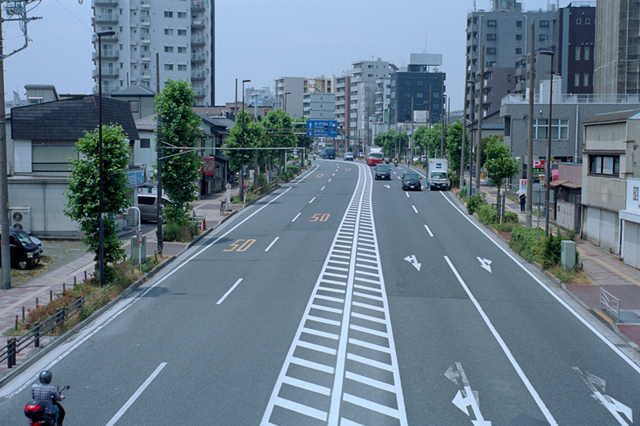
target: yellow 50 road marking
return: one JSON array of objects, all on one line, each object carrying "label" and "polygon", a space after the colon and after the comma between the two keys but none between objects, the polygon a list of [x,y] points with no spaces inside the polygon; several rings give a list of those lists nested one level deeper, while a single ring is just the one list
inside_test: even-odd
[{"label": "yellow 50 road marking", "polygon": [[230,244],[231,249],[226,249],[222,251],[229,252],[235,251],[238,252],[243,252],[247,250],[252,244],[256,242],[256,240],[254,239],[239,239],[234,242]]}]

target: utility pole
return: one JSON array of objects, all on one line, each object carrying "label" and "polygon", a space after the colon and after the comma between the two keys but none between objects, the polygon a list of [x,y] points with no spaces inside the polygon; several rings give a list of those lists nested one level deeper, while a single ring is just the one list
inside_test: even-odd
[{"label": "utility pole", "polygon": [[470,56],[466,55],[466,62],[464,76],[465,80],[464,93],[463,116],[462,137],[461,156],[461,160],[459,186],[461,189],[464,185],[465,156],[466,142],[466,123],[467,111],[468,85],[467,83],[469,63],[469,57]]},{"label": "utility pole", "polygon": [[535,20],[531,20],[530,54],[529,87],[528,129],[528,136],[527,155],[526,159],[527,163],[527,181],[526,196],[525,219],[525,227],[532,227],[533,178],[533,127],[534,105],[534,80],[535,76],[534,69],[534,62],[535,24]]},{"label": "utility pole", "polygon": [[440,158],[444,158],[445,133],[445,110],[446,108],[444,90],[444,82],[445,78],[444,73],[442,73],[441,86],[441,97],[440,95],[441,103],[441,114],[440,118],[441,130],[441,141],[440,154]]},{"label": "utility pole", "polygon": [[[0,225],[1,229],[0,234],[1,238],[0,247],[0,261],[3,266],[1,274],[2,286],[3,289],[11,289],[11,284],[10,267],[11,263],[10,250],[10,230],[9,218],[8,175],[7,152],[5,103],[4,92],[4,59],[5,59],[24,49],[28,46],[29,39],[27,35],[27,24],[31,21],[41,18],[27,18],[27,4],[32,2],[31,0],[15,1],[0,0]],[[4,21],[21,21],[20,28],[22,29],[25,41],[23,46],[6,55],[4,54],[2,24]],[[2,3],[7,3],[5,11],[9,18],[3,18],[2,13]]]},{"label": "utility pole", "polygon": [[[163,251],[163,230],[162,201],[162,160],[163,154],[162,143],[162,120],[160,111],[157,112],[157,131],[156,140],[157,162],[157,248],[158,254],[162,255]],[[160,82],[159,59],[159,53],[156,51],[156,91],[157,95],[160,95]]]},{"label": "utility pole", "polygon": [[479,193],[480,189],[480,179],[481,157],[481,151],[483,114],[483,102],[484,80],[484,55],[485,47],[483,42],[481,52],[480,75],[478,98],[479,101],[478,112],[477,146],[476,169],[476,192]]}]

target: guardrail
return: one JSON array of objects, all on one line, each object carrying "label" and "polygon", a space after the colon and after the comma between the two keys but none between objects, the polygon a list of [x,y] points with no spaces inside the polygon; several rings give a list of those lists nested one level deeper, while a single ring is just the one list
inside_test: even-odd
[{"label": "guardrail", "polygon": [[81,296],[74,302],[68,306],[60,309],[53,315],[49,317],[21,336],[8,339],[5,347],[0,350],[0,363],[6,360],[8,369],[11,368],[17,364],[16,359],[17,354],[33,343],[35,348],[40,348],[40,338],[49,333],[75,315],[84,309],[85,297]]},{"label": "guardrail", "polygon": [[620,324],[620,299],[617,298],[610,293],[605,290],[601,287],[600,290],[600,310],[603,310],[603,306],[616,314],[616,324]]}]

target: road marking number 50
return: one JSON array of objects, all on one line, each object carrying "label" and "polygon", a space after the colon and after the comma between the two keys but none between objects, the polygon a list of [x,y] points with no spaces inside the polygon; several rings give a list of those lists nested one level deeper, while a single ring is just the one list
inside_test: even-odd
[{"label": "road marking number 50", "polygon": [[247,250],[252,244],[256,242],[256,240],[254,239],[239,239],[230,244],[230,247],[232,248],[223,250],[223,251],[228,252],[234,251],[239,252],[243,252]]},{"label": "road marking number 50", "polygon": [[329,219],[330,215],[331,214],[326,213],[324,214],[317,214],[313,215],[311,220],[309,221],[311,222],[315,222],[319,221],[321,222],[325,222]]}]

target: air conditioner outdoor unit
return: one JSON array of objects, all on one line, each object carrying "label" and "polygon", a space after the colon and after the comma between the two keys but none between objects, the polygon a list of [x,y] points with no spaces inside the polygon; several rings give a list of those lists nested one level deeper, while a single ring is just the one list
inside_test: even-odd
[{"label": "air conditioner outdoor unit", "polygon": [[23,230],[30,235],[31,231],[31,207],[10,207],[9,211],[10,217],[10,223],[12,227]]}]

